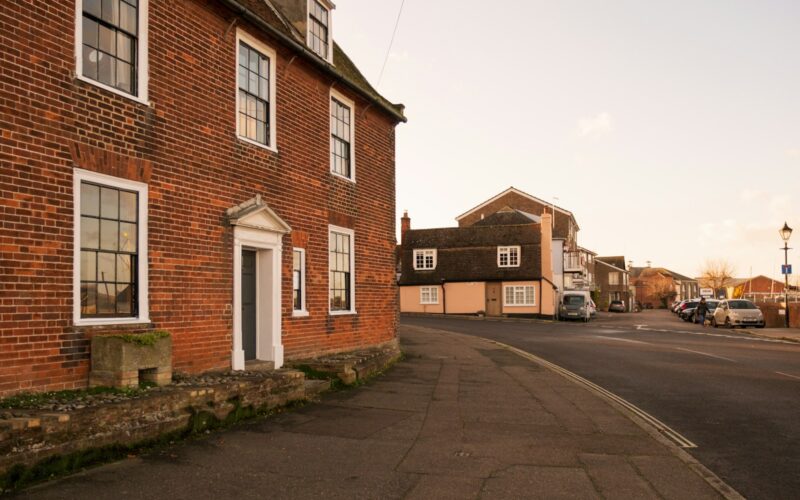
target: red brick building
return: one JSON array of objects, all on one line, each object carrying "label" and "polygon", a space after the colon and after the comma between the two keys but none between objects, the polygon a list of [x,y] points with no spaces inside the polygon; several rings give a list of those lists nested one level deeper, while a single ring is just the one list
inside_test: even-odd
[{"label": "red brick building", "polygon": [[395,239],[395,125],[405,120],[402,109],[377,94],[333,40],[332,4],[324,0],[79,0],[55,2],[4,0],[0,5],[0,309],[0,395],[21,391],[83,387],[88,381],[90,337],[100,333],[162,329],[172,333],[174,370],[191,372],[242,367],[251,359],[271,362],[383,343],[395,339],[397,299],[393,262]]}]

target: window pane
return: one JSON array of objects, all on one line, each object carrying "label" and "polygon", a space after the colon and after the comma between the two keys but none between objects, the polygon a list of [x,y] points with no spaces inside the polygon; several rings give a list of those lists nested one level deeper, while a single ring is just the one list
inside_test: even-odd
[{"label": "window pane", "polygon": [[250,51],[248,69],[252,72],[257,74],[259,65],[260,54],[251,48]]},{"label": "window pane", "polygon": [[247,90],[248,74],[247,70],[244,66],[239,66],[238,71],[238,84],[239,88],[243,90]]},{"label": "window pane", "polygon": [[120,18],[119,20],[121,28],[132,34],[136,34],[137,30],[137,22],[136,9],[122,1],[120,5]]},{"label": "window pane", "polygon": [[116,284],[99,283],[97,291],[97,314],[116,314]]},{"label": "window pane", "polygon": [[258,121],[257,124],[257,129],[256,140],[260,143],[265,144],[267,143],[266,136],[266,128],[265,123],[261,122],[263,121]]},{"label": "window pane", "polygon": [[106,250],[117,251],[119,247],[119,223],[114,220],[107,220],[101,219],[100,224],[100,248]]},{"label": "window pane", "polygon": [[244,43],[240,43],[239,48],[239,64],[242,69],[246,69],[248,65],[248,57],[249,51],[247,47]]},{"label": "window pane", "polygon": [[116,35],[115,31],[111,29],[104,26],[100,26],[99,33],[99,48],[103,51],[110,54],[116,54]]},{"label": "window pane", "polygon": [[83,65],[82,71],[84,76],[94,79],[98,79],[98,66],[97,64],[98,52],[94,49],[84,44],[83,49],[82,65]]},{"label": "window pane", "polygon": [[119,31],[117,34],[117,49],[116,53],[117,57],[126,62],[131,63],[133,60],[132,42],[132,38]]},{"label": "window pane", "polygon": [[247,123],[247,131],[246,136],[251,139],[256,139],[256,122],[255,118],[248,118]]},{"label": "window pane", "polygon": [[80,244],[82,248],[86,248],[95,249],[99,248],[99,221],[96,219],[85,217],[81,217],[81,240]]},{"label": "window pane", "polygon": [[100,252],[97,254],[98,266],[98,281],[104,281],[113,282],[116,280],[115,265],[115,253]]},{"label": "window pane", "polygon": [[269,77],[269,58],[265,57],[260,57],[259,60],[260,64],[259,73],[261,77]]},{"label": "window pane", "polygon": [[266,121],[266,103],[257,100],[256,105],[256,117],[259,121],[264,122]]},{"label": "window pane", "polygon": [[116,292],[117,314],[124,314],[128,315],[132,313],[132,286],[128,284],[116,285]]},{"label": "window pane", "polygon": [[122,191],[119,193],[120,199],[120,214],[119,216],[121,220],[135,222],[138,220],[137,207],[137,197],[136,193]]},{"label": "window pane", "polygon": [[118,25],[119,21],[119,0],[102,0],[102,19],[114,25]]},{"label": "window pane", "polygon": [[97,313],[97,285],[94,283],[81,283],[81,315],[92,315]]},{"label": "window pane", "polygon": [[102,218],[113,218],[115,219],[119,217],[119,191],[107,188],[101,188],[100,197],[100,205],[101,209],[100,214]]},{"label": "window pane", "polygon": [[116,281],[124,283],[130,283],[132,274],[131,265],[131,255],[117,254]]},{"label": "window pane", "polygon": [[114,59],[106,54],[99,52],[97,55],[99,59],[97,80],[101,82],[112,86],[116,86]]},{"label": "window pane", "polygon": [[83,281],[96,281],[96,252],[81,251],[80,274],[80,279]]},{"label": "window pane", "polygon": [[247,98],[247,107],[246,111],[248,115],[248,116],[253,117],[257,116],[256,115],[257,102],[255,97],[248,95]]},{"label": "window pane", "polygon": [[99,216],[99,187],[91,184],[81,183],[81,215]]},{"label": "window pane", "polygon": [[258,95],[258,81],[259,79],[257,74],[252,72],[248,72],[248,92],[254,95]]},{"label": "window pane", "polygon": [[94,21],[84,16],[83,21],[83,43],[94,47],[98,47],[98,24]]},{"label": "window pane", "polygon": [[91,14],[96,17],[101,18],[101,0],[83,0],[83,11]]},{"label": "window pane", "polygon": [[117,81],[116,86],[121,89],[127,92],[131,92],[132,88],[131,70],[132,66],[122,61],[116,61],[117,75]]},{"label": "window pane", "polygon": [[129,223],[121,222],[119,228],[119,234],[120,238],[119,247],[120,251],[133,253],[137,251],[137,225],[133,223]]}]

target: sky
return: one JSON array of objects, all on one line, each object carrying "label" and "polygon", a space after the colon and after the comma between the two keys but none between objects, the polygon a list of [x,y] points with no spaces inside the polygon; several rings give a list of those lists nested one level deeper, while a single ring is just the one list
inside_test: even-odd
[{"label": "sky", "polygon": [[800,1],[573,0],[541,1],[405,0],[392,49],[386,55],[402,0],[335,0],[333,37],[384,97],[405,104],[408,121],[397,128],[397,213],[408,210],[413,229],[456,226],[455,217],[512,186],[573,212],[580,227],[579,244],[602,255],[623,255],[640,267],[648,261],[686,275],[699,276],[707,260],[728,260],[740,277],[762,274],[779,278],[784,256],[778,231],[785,221],[795,229],[788,260],[800,270],[800,33]]}]

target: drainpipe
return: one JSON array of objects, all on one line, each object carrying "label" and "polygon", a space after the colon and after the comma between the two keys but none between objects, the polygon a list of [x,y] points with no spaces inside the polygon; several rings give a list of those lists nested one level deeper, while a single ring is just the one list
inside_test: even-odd
[{"label": "drainpipe", "polygon": [[443,311],[443,315],[446,315],[446,293],[445,286],[446,282],[445,279],[441,280],[442,297]]}]

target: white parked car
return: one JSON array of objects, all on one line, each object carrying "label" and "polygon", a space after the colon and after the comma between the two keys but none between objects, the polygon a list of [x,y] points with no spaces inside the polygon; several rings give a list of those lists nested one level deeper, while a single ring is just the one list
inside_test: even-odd
[{"label": "white parked car", "polygon": [[765,322],[763,314],[759,308],[751,301],[742,299],[730,299],[721,301],[711,317],[711,324],[715,327],[723,326],[729,328],[753,326],[760,328],[764,328]]}]

